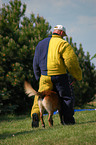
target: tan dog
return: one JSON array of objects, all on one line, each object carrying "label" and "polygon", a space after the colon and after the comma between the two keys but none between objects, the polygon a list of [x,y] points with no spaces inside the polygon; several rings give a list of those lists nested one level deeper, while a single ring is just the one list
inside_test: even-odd
[{"label": "tan dog", "polygon": [[60,114],[60,103],[59,98],[56,92],[48,90],[40,92],[36,92],[32,87],[27,81],[25,81],[24,86],[25,91],[26,93],[29,97],[35,95],[39,96],[38,97],[38,103],[40,111],[40,118],[42,126],[43,127],[45,127],[45,124],[43,118],[44,109],[46,109],[46,110],[49,114],[48,120],[49,124],[49,126],[52,126],[53,124],[53,120],[52,118],[54,111],[58,110],[60,116],[61,122],[63,125],[62,120],[62,118]]}]

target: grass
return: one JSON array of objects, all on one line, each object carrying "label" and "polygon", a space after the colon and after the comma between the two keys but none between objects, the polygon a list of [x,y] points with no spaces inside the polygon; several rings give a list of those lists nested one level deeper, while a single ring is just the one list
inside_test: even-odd
[{"label": "grass", "polygon": [[31,126],[31,118],[28,116],[8,116],[0,117],[0,145],[42,145],[96,145],[96,111],[84,111],[80,112],[75,112],[75,114],[74,116],[76,120],[76,124],[74,125],[62,126],[60,123],[60,122],[58,114],[54,115],[53,118],[54,122],[54,126],[50,128],[47,121],[48,117],[48,115],[45,115],[44,118],[46,126],[44,130],[42,127],[40,122],[40,126],[41,127],[32,129]]}]

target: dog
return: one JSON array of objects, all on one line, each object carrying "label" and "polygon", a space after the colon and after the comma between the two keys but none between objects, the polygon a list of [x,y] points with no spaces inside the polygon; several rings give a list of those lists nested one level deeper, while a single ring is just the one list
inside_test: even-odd
[{"label": "dog", "polygon": [[47,90],[40,92],[35,91],[32,87],[31,84],[26,81],[25,80],[24,85],[25,93],[30,97],[36,95],[38,96],[38,102],[40,113],[40,118],[42,126],[43,127],[45,128],[45,125],[43,117],[44,110],[46,110],[48,113],[49,114],[48,119],[49,125],[50,127],[53,126],[53,118],[52,118],[54,111],[57,111],[58,110],[61,122],[62,125],[63,123],[62,116],[60,112],[60,102],[58,94],[56,92],[49,90]]}]

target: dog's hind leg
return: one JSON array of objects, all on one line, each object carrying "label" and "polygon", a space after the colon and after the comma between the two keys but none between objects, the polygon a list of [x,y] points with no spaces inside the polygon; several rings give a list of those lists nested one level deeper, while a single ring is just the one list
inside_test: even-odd
[{"label": "dog's hind leg", "polygon": [[44,113],[40,112],[40,117],[41,123],[43,128],[45,128],[45,124],[43,118],[43,114]]},{"label": "dog's hind leg", "polygon": [[45,124],[43,118],[44,108],[42,104],[42,99],[39,99],[38,102],[39,107],[40,111],[40,117],[41,123],[43,128],[45,128]]},{"label": "dog's hind leg", "polygon": [[53,113],[49,113],[49,115],[48,120],[50,128],[52,125],[53,127],[53,118],[52,120]]}]

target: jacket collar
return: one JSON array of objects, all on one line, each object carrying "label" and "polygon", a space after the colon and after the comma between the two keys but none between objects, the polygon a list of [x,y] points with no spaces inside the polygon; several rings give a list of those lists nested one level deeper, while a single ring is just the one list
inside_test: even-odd
[{"label": "jacket collar", "polygon": [[55,37],[62,38],[59,34],[55,33],[54,34],[53,32],[52,37]]}]

